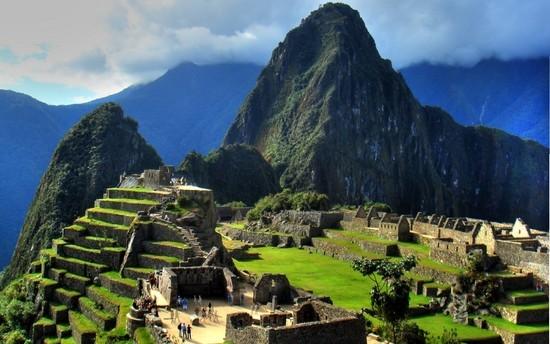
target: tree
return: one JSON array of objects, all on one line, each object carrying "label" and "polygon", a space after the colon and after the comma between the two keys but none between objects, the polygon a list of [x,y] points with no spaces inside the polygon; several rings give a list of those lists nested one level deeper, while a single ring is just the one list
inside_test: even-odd
[{"label": "tree", "polygon": [[384,328],[385,336],[390,338],[395,343],[397,343],[401,333],[406,327],[405,320],[407,316],[409,307],[409,298],[410,286],[409,281],[404,278],[405,272],[409,271],[416,266],[416,258],[413,256],[408,256],[399,261],[392,261],[388,259],[370,260],[365,258],[354,260],[352,264],[353,269],[359,272],[374,282],[374,286],[371,290],[370,295],[372,311],[366,308],[362,310],[379,318],[384,322]]}]

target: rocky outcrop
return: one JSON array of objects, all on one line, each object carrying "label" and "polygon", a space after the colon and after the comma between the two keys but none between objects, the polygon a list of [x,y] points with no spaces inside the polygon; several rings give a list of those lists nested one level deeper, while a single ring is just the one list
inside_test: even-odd
[{"label": "rocky outcrop", "polygon": [[123,110],[116,104],[108,103],[101,106],[86,116],[68,132],[56,149],[48,168],[42,179],[32,204],[27,214],[11,263],[6,270],[3,283],[25,272],[40,250],[48,245],[52,239],[61,235],[61,229],[71,223],[89,207],[93,205],[95,199],[100,198],[106,187],[118,184],[119,176],[124,172],[140,172],[148,168],[156,168],[163,163],[152,147],[147,144],[137,131],[137,122],[123,115]]},{"label": "rocky outcrop", "polygon": [[314,11],[296,28],[292,30],[273,52],[270,62],[263,70],[255,87],[245,101],[224,140],[224,144],[242,143],[255,146],[280,174],[280,186],[299,190],[312,189],[329,195],[332,202],[352,204],[375,199],[390,204],[395,212],[412,214],[422,211],[509,221],[521,216],[534,227],[547,227],[548,211],[548,149],[532,141],[526,141],[498,130],[481,127],[462,127],[441,109],[421,106],[408,88],[401,75],[394,70],[389,60],[382,59],[358,12],[346,5],[329,3]]}]

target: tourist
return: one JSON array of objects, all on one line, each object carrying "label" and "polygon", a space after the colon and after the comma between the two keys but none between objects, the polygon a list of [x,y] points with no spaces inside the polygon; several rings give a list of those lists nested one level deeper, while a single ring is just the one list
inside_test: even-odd
[{"label": "tourist", "polygon": [[211,311],[212,309],[212,305],[210,301],[208,304],[208,310]]},{"label": "tourist", "polygon": [[176,308],[181,306],[182,299],[181,296],[178,295],[177,297],[176,304]]},{"label": "tourist", "polygon": [[242,292],[240,295],[240,305],[244,305],[244,295]]},{"label": "tourist", "polygon": [[186,324],[184,323],[180,323],[178,326],[179,334],[182,339],[185,339],[186,337]]},{"label": "tourist", "polygon": [[187,339],[191,340],[189,339],[191,339],[191,326],[189,323],[187,326]]},{"label": "tourist", "polygon": [[201,314],[202,316],[203,321],[205,318],[206,320],[207,315],[206,310],[203,306]]},{"label": "tourist", "polygon": [[194,298],[193,304],[196,305],[197,303],[197,296],[195,295],[193,296]]},{"label": "tourist", "polygon": [[198,299],[199,305],[202,306],[202,298],[200,294],[198,297]]}]

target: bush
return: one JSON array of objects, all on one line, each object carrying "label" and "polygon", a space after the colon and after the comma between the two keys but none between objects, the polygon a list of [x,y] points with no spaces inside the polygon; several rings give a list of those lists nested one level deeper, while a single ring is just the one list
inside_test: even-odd
[{"label": "bush", "polygon": [[5,318],[10,328],[15,329],[27,329],[32,325],[35,314],[34,308],[33,304],[29,302],[24,302],[16,299],[12,299],[3,310]]},{"label": "bush", "polygon": [[2,342],[6,344],[25,344],[29,343],[30,344],[32,342],[28,339],[27,339],[24,332],[20,330],[14,330],[3,335],[2,337],[3,341]]},{"label": "bush", "polygon": [[431,344],[460,344],[461,342],[458,338],[457,332],[456,329],[447,330],[445,327],[441,336],[433,336],[429,338],[428,343]]},{"label": "bush", "polygon": [[385,212],[390,213],[392,212],[392,208],[387,204],[379,202],[371,201],[367,201],[364,205],[364,209],[367,211],[372,207],[376,208],[374,209],[380,212]]},{"label": "bush", "polygon": [[408,322],[404,322],[401,327],[399,332],[398,337],[397,343],[410,344],[427,344],[427,332],[419,328],[416,323]]},{"label": "bush", "polygon": [[247,219],[250,221],[257,221],[264,215],[270,213],[277,213],[286,210],[298,210],[302,211],[315,210],[328,210],[329,208],[328,195],[311,192],[300,192],[294,193],[288,189],[286,189],[281,192],[276,194],[267,196],[259,200],[256,204],[254,208],[247,213]]}]

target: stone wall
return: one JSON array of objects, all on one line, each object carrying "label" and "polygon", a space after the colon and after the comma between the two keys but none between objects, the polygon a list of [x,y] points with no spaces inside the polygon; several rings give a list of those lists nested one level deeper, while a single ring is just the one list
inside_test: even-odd
[{"label": "stone wall", "polygon": [[[227,318],[226,331],[226,339],[241,344],[309,343],[324,344],[364,344],[366,340],[365,321],[363,317],[330,305],[320,306],[321,302],[313,301],[302,305],[295,313],[294,319],[301,318],[315,319],[314,321],[297,323],[290,326],[265,327],[254,325],[252,318],[248,313],[229,314]],[[310,314],[304,318],[300,313],[306,311]]]},{"label": "stone wall", "polygon": [[336,228],[339,226],[339,222],[343,219],[343,213],[341,212],[308,211],[301,211],[287,210],[276,215],[273,220],[273,224],[275,225],[283,223],[291,223],[304,225],[308,225],[314,228],[320,229],[331,228]]},{"label": "stone wall", "polygon": [[523,249],[521,241],[496,240],[495,245],[495,251],[503,263],[523,268],[527,271],[531,272],[541,279],[547,281],[549,277],[548,274],[548,263],[549,257],[547,252],[537,252]]},{"label": "stone wall", "polygon": [[298,236],[298,241],[293,240],[295,239],[290,235],[285,235],[275,234],[267,232],[260,232],[250,231],[234,228],[228,227],[224,227],[221,231],[222,234],[229,237],[234,240],[239,240],[245,242],[250,243],[256,246],[277,246],[281,244],[288,246],[292,246],[296,242],[299,244],[303,241]]},{"label": "stone wall", "polygon": [[202,297],[211,296],[225,296],[227,291],[226,275],[224,273],[224,268],[212,266],[193,266],[191,267],[184,267],[164,268],[159,279],[159,290],[163,296],[173,304],[176,300],[178,295],[185,296],[201,295]]},{"label": "stone wall", "polygon": [[253,301],[256,303],[265,304],[272,301],[272,297],[276,296],[277,303],[286,304],[292,302],[291,288],[287,277],[283,274],[263,274],[256,282],[253,288]]},{"label": "stone wall", "polygon": [[433,240],[430,244],[430,257],[443,263],[464,268],[468,266],[468,256],[470,252],[478,250],[485,256],[486,250],[485,245],[471,245],[441,240]]}]

